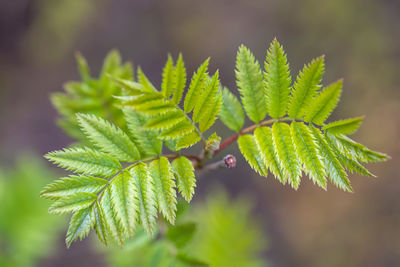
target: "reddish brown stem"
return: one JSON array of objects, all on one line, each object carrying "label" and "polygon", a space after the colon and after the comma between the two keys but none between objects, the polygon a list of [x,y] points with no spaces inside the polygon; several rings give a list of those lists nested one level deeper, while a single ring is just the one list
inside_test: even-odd
[{"label": "reddish brown stem", "polygon": [[213,155],[215,155],[222,151],[224,149],[229,145],[237,140],[239,136],[249,133],[255,130],[257,127],[270,125],[274,123],[276,121],[286,121],[290,119],[288,118],[282,118],[280,119],[274,119],[266,120],[258,124],[255,124],[248,127],[235,134],[223,141],[220,145],[218,149],[213,152]]}]

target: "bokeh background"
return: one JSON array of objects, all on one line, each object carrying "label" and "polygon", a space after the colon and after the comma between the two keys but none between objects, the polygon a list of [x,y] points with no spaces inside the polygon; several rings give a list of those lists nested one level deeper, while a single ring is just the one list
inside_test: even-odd
[{"label": "bokeh background", "polygon": [[[220,69],[222,83],[236,91],[234,75],[235,53],[240,44],[248,45],[260,62],[264,60],[269,42],[276,36],[285,48],[294,74],[313,58],[325,53],[327,66],[324,84],[343,77],[345,82],[341,103],[331,119],[367,115],[355,139],[372,148],[389,154],[393,158],[385,163],[368,165],[379,178],[373,179],[351,174],[351,179],[355,192],[351,194],[342,192],[331,185],[326,193],[304,178],[298,192],[284,186],[271,177],[263,178],[256,176],[238,155],[239,166],[234,170],[218,170],[199,179],[195,202],[203,201],[216,182],[223,185],[232,196],[250,195],[255,207],[251,216],[258,221],[268,240],[268,249],[262,256],[273,266],[400,266],[400,11],[400,0],[309,0],[299,1],[277,0],[222,0],[218,1],[168,0],[0,0],[0,165],[6,174],[0,186],[0,191],[8,191],[9,180],[22,175],[11,174],[13,166],[24,165],[19,158],[28,151],[37,158],[49,151],[67,146],[71,141],[55,124],[57,113],[50,103],[49,94],[62,90],[62,83],[78,78],[73,54],[78,50],[87,58],[93,73],[97,73],[107,52],[113,48],[119,49],[124,59],[140,66],[155,84],[160,84],[162,68],[168,52],[175,56],[182,51],[189,74],[205,59],[211,56],[211,70]],[[37,258],[39,266],[107,266],[104,257],[88,240],[75,244],[68,250],[64,248],[63,237],[67,227],[66,221],[54,221],[61,230],[52,229],[55,245]],[[4,235],[9,214],[0,218],[0,253],[8,249]],[[43,171],[43,175],[34,174],[44,183],[58,175]],[[17,219],[22,228],[30,226],[22,212]],[[239,155],[237,147],[233,145],[225,152]],[[225,128],[220,127],[223,137],[230,134]],[[39,163],[42,169],[52,168],[46,163]],[[26,175],[35,172],[21,166]],[[18,187],[25,188],[25,182]]]}]

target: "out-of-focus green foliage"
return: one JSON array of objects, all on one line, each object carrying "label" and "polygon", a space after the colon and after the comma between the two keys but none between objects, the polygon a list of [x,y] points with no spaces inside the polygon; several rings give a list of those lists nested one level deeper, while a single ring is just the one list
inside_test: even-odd
[{"label": "out-of-focus green foliage", "polygon": [[111,80],[108,76],[110,75],[116,78],[129,79],[133,79],[133,71],[131,63],[122,64],[120,55],[118,51],[112,50],[106,57],[101,71],[98,78],[91,77],[89,68],[85,59],[78,53],[77,58],[78,67],[81,78],[81,82],[69,82],[64,85],[66,93],[54,93],[51,97],[52,102],[62,117],[58,121],[59,126],[70,136],[80,141],[85,140],[85,138],[79,127],[75,114],[78,112],[93,114],[110,120],[123,128],[125,127],[125,121],[123,118],[121,109],[115,107],[118,100],[113,97],[122,94],[120,86]]},{"label": "out-of-focus green foliage", "polygon": [[47,211],[49,202],[38,197],[41,189],[49,180],[54,174],[47,170],[46,166],[41,162],[34,159],[37,157],[25,157],[18,160],[13,169],[0,168],[0,258],[0,266],[33,266],[42,258],[51,255],[56,240],[61,218],[49,215]]},{"label": "out-of-focus green foliage", "polygon": [[191,211],[187,211],[187,207],[183,202],[179,202],[178,215],[176,226],[163,225],[157,238],[152,239],[142,230],[137,231],[134,238],[126,243],[125,248],[100,248],[105,254],[110,266],[120,267],[131,266],[216,266],[220,267],[241,266],[266,266],[267,262],[261,255],[266,249],[266,239],[264,234],[251,213],[252,209],[251,202],[244,198],[232,199],[222,190],[214,190],[207,200],[194,206]]}]

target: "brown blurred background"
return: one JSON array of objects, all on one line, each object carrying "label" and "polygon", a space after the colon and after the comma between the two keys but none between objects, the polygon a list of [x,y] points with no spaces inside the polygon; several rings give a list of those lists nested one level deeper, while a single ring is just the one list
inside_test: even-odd
[{"label": "brown blurred background", "polygon": [[[316,187],[305,177],[298,192],[283,186],[272,177],[260,178],[244,163],[244,159],[238,156],[239,166],[234,171],[221,170],[201,178],[197,188],[199,199],[206,195],[215,180],[225,185],[233,195],[248,193],[256,203],[256,217],[261,221],[270,238],[270,248],[266,256],[272,266],[400,266],[400,67],[400,0],[337,0],[333,1],[307,0],[302,1],[274,0],[197,1],[189,0],[57,0],[0,0],[0,165],[10,164],[22,151],[32,151],[40,155],[67,145],[72,141],[55,124],[56,112],[49,102],[49,93],[61,91],[63,82],[78,79],[74,58],[75,51],[81,51],[88,61],[94,73],[99,71],[103,57],[112,48],[119,49],[124,59],[140,66],[156,84],[160,84],[162,67],[168,52],[175,56],[182,51],[189,74],[210,55],[212,69],[220,69],[222,83],[235,91],[234,67],[236,50],[242,43],[249,47],[260,61],[264,60],[269,42],[276,36],[285,48],[295,76],[304,63],[322,54],[326,54],[325,84],[343,76],[345,82],[342,101],[331,119],[367,115],[363,125],[354,138],[372,148],[389,154],[393,158],[385,163],[368,165],[379,178],[375,179],[350,175],[355,192],[351,194],[342,192],[332,186],[325,192]],[[48,266],[98,266],[104,263],[90,247],[88,241],[77,244],[67,251],[60,236],[58,250],[42,263]],[[240,155],[234,144],[225,152]],[[230,132],[220,125],[223,136],[228,136]]]}]

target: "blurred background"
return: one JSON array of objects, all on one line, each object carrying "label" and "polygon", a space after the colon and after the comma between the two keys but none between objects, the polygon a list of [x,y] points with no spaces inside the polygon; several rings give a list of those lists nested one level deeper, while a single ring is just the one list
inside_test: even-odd
[{"label": "blurred background", "polygon": [[[62,86],[66,81],[78,79],[74,55],[78,50],[87,58],[93,74],[98,74],[104,57],[111,48],[119,49],[124,60],[138,64],[157,86],[161,81],[161,70],[169,52],[175,57],[182,51],[189,74],[210,55],[212,70],[219,69],[222,83],[235,92],[234,68],[236,51],[240,44],[246,44],[262,63],[269,43],[276,36],[285,49],[295,77],[305,63],[322,54],[326,55],[325,85],[339,78],[344,77],[344,90],[340,104],[331,119],[338,119],[366,115],[363,125],[353,138],[373,149],[387,153],[393,158],[387,162],[368,166],[379,178],[368,178],[355,175],[350,176],[355,192],[351,194],[342,192],[331,185],[326,192],[314,186],[307,178],[303,179],[299,190],[295,191],[271,177],[261,178],[252,171],[240,156],[236,170],[220,170],[199,178],[195,203],[200,205],[217,184],[222,184],[230,198],[245,197],[252,208],[243,208],[256,223],[259,239],[268,240],[268,249],[262,249],[261,258],[271,266],[400,266],[400,77],[400,0],[339,0],[333,1],[309,0],[299,1],[277,0],[224,0],[218,1],[162,0],[0,0],[0,200],[8,205],[0,205],[0,266],[7,266],[7,258],[16,258],[12,266],[108,266],[112,258],[89,240],[75,243],[68,251],[62,241],[67,228],[66,218],[45,215],[49,203],[37,198],[42,185],[58,176],[57,170],[39,159],[44,153],[67,146],[72,140],[55,125],[58,114],[49,101],[49,94],[63,90]],[[224,152],[239,155],[235,144]],[[232,133],[220,125],[219,132],[225,137]],[[23,232],[32,227],[32,233]]]}]

